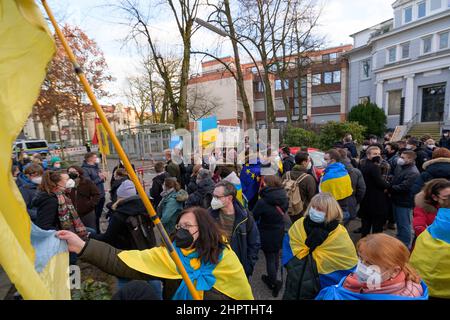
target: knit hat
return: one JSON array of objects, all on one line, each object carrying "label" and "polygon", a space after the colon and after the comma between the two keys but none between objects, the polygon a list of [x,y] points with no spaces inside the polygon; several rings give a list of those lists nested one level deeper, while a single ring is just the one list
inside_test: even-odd
[{"label": "knit hat", "polygon": [[212,178],[211,172],[209,170],[205,169],[200,169],[197,175],[197,179],[199,180],[203,180],[208,178]]},{"label": "knit hat", "polygon": [[441,158],[450,158],[450,150],[449,150],[445,148],[438,148],[434,150],[432,154],[432,159]]},{"label": "knit hat", "polygon": [[117,197],[120,198],[128,198],[136,195],[136,189],[132,181],[130,180],[125,180],[119,187],[117,190]]},{"label": "knit hat", "polygon": [[61,162],[62,161],[60,157],[56,156],[53,156],[50,161],[50,165],[52,166],[53,164],[57,162]]}]

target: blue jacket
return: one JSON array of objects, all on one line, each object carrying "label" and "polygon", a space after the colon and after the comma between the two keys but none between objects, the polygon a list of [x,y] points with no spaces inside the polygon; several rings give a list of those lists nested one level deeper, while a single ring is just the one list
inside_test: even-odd
[{"label": "blue jacket", "polygon": [[[247,276],[251,276],[254,267],[258,259],[258,253],[261,246],[260,241],[260,237],[258,229],[252,215],[247,212],[237,200],[234,200],[235,219],[231,241],[231,249],[235,252],[244,268]],[[220,209],[216,210],[209,209],[211,215],[219,224]]]},{"label": "blue jacket", "polygon": [[84,177],[92,181],[97,187],[100,193],[100,197],[103,198],[105,195],[104,180],[100,178],[99,173],[101,171],[97,164],[93,165],[88,164],[84,161],[82,165],[82,167],[84,171]]},{"label": "blue jacket", "polygon": [[[37,213],[37,209],[32,207],[32,201],[36,194],[38,185],[34,183],[30,180],[25,175],[21,174],[21,184],[19,188],[19,190],[21,193],[25,203],[27,207],[27,210],[33,222],[35,221]],[[17,182],[19,179],[18,177]]]}]

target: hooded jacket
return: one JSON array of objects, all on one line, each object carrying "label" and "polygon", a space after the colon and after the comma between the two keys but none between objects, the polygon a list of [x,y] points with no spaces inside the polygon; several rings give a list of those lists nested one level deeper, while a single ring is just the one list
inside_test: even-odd
[{"label": "hooded jacket", "polygon": [[[112,210],[111,218],[107,229],[104,234],[91,234],[89,237],[109,244],[121,250],[132,250],[137,249],[132,240],[126,221],[129,216],[147,215],[147,211],[142,201],[139,196],[132,196],[132,197],[125,199],[118,204],[115,210]],[[150,238],[155,239],[154,234],[150,234]]]},{"label": "hooded jacket", "polygon": [[439,206],[434,206],[426,202],[424,192],[422,191],[415,196],[415,207],[413,211],[413,227],[416,237],[420,235],[426,228],[432,224],[436,217]]},{"label": "hooded jacket", "polygon": [[257,223],[260,234],[261,242],[261,249],[266,252],[278,252],[282,247],[282,242],[284,234],[285,224],[282,214],[277,209],[278,206],[283,212],[286,212],[289,206],[289,202],[286,191],[282,188],[270,187],[264,187],[260,193],[260,198],[257,202],[253,210],[253,214],[254,218]]},{"label": "hooded jacket", "polygon": [[[198,206],[203,207],[208,210],[212,197],[214,191],[215,185],[213,179],[207,178],[198,182],[197,189],[194,193],[190,194],[188,199],[186,202],[185,206],[188,207]],[[205,204],[206,201],[206,206]]]},{"label": "hooded jacket", "polygon": [[182,189],[178,190],[180,191],[173,190],[167,194],[163,196],[163,197],[157,209],[157,212],[166,230],[169,235],[175,231],[175,227],[178,216],[182,211],[184,206],[184,202],[188,199],[188,195],[186,191]]},{"label": "hooded jacket", "polygon": [[49,194],[44,191],[39,191],[36,195],[32,202],[32,208],[36,208],[36,225],[40,228],[44,230],[60,230],[61,227],[58,215],[58,200],[55,194]]},{"label": "hooded jacket", "polygon": [[450,181],[450,158],[438,158],[425,162],[423,165],[424,170],[416,180],[414,184],[411,189],[411,192],[413,196],[420,192],[426,182],[438,178],[444,178]]},{"label": "hooded jacket", "polygon": [[27,212],[28,212],[33,222],[34,221],[35,221],[37,213],[36,208],[32,208],[32,201],[35,196],[36,195],[38,190],[37,189],[38,185],[34,183],[30,180],[24,175],[23,174],[21,184],[19,188],[19,190],[21,193],[27,208]]}]

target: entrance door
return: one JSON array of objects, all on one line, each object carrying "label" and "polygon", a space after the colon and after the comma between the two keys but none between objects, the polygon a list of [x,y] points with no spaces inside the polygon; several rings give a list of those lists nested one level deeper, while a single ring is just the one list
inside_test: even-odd
[{"label": "entrance door", "polygon": [[434,122],[443,120],[444,110],[445,95],[446,85],[435,86],[431,87],[423,88],[422,111],[422,122]]}]

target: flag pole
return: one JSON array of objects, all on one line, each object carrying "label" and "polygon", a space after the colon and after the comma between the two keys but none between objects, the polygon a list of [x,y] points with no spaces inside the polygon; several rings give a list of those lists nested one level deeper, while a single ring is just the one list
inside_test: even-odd
[{"label": "flag pole", "polygon": [[81,83],[110,138],[120,158],[123,162],[129,176],[133,182],[144,205],[153,222],[159,231],[162,239],[171,257],[176,265],[192,296],[196,300],[200,300],[199,294],[195,288],[171,242],[169,237],[144,190],[136,174],[132,168],[131,164],[120,143],[108,121],[104,112],[98,102],[84,74],[73,53],[57,23],[51,10],[48,5],[46,0],[41,0],[44,8],[54,28],[57,35],[74,67],[74,71],[78,76]]}]

